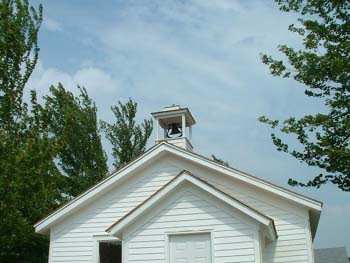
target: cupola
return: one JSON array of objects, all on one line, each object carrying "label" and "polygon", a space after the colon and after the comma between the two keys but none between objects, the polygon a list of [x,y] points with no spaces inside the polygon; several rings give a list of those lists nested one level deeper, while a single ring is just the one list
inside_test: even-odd
[{"label": "cupola", "polygon": [[187,150],[192,151],[193,147],[191,143],[192,131],[192,126],[196,123],[193,117],[188,108],[182,108],[178,105],[171,105],[173,106],[166,107],[161,111],[152,113],[156,123],[156,143],[163,141],[166,141],[175,145],[183,148]]}]

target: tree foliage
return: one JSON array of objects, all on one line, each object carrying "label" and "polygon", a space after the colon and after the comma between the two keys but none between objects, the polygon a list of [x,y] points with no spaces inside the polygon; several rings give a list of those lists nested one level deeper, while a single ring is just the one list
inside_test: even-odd
[{"label": "tree foliage", "polygon": [[55,152],[51,145],[47,127],[41,118],[43,111],[37,101],[35,92],[31,92],[31,107],[23,102],[23,90],[34,69],[38,56],[37,34],[42,20],[42,9],[40,5],[37,12],[33,7],[29,6],[28,1],[20,1],[2,0],[0,4],[0,197],[0,262],[47,262],[47,238],[33,232],[33,223],[56,207],[61,198],[56,186],[56,178],[59,174],[53,161]]},{"label": "tree foliage", "polygon": [[[76,97],[60,84],[50,89],[51,93],[44,97],[44,106],[38,103],[36,92],[31,90],[28,103],[24,99],[24,90],[38,60],[39,49],[37,44],[38,34],[42,20],[42,6],[36,9],[29,5],[28,0],[1,0],[0,5],[0,198],[0,262],[48,262],[48,237],[34,233],[33,224],[45,216],[68,199],[77,195],[106,175],[107,171],[106,156],[103,150],[98,130],[97,109],[84,88],[79,88],[80,94]],[[142,125],[135,125],[136,105],[131,100],[125,105],[119,104],[120,108],[112,107],[118,120],[114,125],[104,124],[109,135],[115,143],[114,148],[118,164],[122,164],[145,149],[146,142],[152,131],[152,122],[146,119]]]},{"label": "tree foliage", "polygon": [[24,105],[19,129],[17,129],[16,136],[13,136],[2,129],[0,131],[0,154],[1,158],[0,167],[0,244],[0,262],[47,262],[47,256],[48,242],[47,237],[40,235],[34,233],[33,224],[55,208],[62,200],[60,192],[56,184],[61,176],[53,160],[56,153],[55,148],[46,125],[42,120],[43,108],[37,103],[35,92],[31,93],[31,109],[30,113]]},{"label": "tree foliage", "polygon": [[124,104],[119,101],[117,105],[111,107],[112,110],[116,119],[115,123],[111,124],[104,121],[101,122],[101,126],[112,146],[114,160],[113,165],[117,169],[124,165],[133,158],[145,151],[146,147],[147,141],[151,134],[153,129],[153,123],[151,119],[146,119],[140,124],[136,124],[137,103],[130,99]]},{"label": "tree foliage", "polygon": [[23,107],[22,99],[24,87],[32,73],[37,62],[39,49],[37,42],[38,33],[42,20],[42,6],[40,5],[37,12],[34,7],[30,6],[27,0],[2,0],[0,3],[0,81],[1,89],[0,94],[1,98],[0,103],[0,126],[4,131],[11,132],[16,132],[15,126],[16,122],[21,118]]},{"label": "tree foliage", "polygon": [[65,195],[74,196],[104,176],[107,172],[106,159],[97,130],[96,108],[84,89],[80,89],[81,93],[79,98],[75,97],[61,86],[57,88],[51,87],[51,95],[45,96],[46,103],[44,107],[38,103],[35,91],[30,91],[30,102],[24,102],[23,96],[25,87],[36,65],[39,51],[37,40],[39,30],[42,20],[42,5],[37,10],[28,4],[28,0],[2,0],[0,4],[0,197],[0,262],[47,262],[48,250],[48,237],[34,233],[33,224],[45,216],[66,200]]},{"label": "tree foliage", "polygon": [[301,84],[300,86],[305,89],[305,95],[312,98],[318,98],[326,106],[326,111],[321,113],[307,115],[299,119],[292,117],[281,122],[277,120],[271,120],[266,117],[261,117],[260,121],[268,124],[275,129],[279,129],[280,133],[295,135],[303,150],[293,149],[277,135],[273,132],[272,139],[278,150],[288,153],[294,157],[310,166],[321,168],[322,172],[306,183],[297,181],[289,178],[289,185],[294,185],[318,187],[329,182],[335,184],[343,191],[350,191],[350,2],[333,0],[326,1],[312,0],[276,0],[283,12],[296,12],[300,14],[299,25],[290,25],[289,30],[300,35],[303,40],[303,50],[297,50],[286,45],[280,45],[278,50],[286,56],[287,61],[275,59],[267,55],[262,55],[262,61],[269,66],[271,74],[285,78],[292,78]]},{"label": "tree foliage", "polygon": [[220,164],[227,166],[229,166],[229,163],[228,162],[223,160],[224,159],[219,158],[213,154],[211,156],[214,161]]},{"label": "tree foliage", "polygon": [[50,90],[51,94],[44,97],[45,103],[46,116],[50,132],[55,139],[57,146],[57,159],[60,170],[64,173],[66,181],[63,186],[63,192],[71,198],[76,196],[106,176],[108,171],[106,155],[102,147],[101,139],[98,130],[97,113],[97,109],[95,104],[89,96],[85,88],[77,87],[80,93],[78,97],[74,96],[73,93],[68,91],[59,83],[57,87],[51,86]]}]

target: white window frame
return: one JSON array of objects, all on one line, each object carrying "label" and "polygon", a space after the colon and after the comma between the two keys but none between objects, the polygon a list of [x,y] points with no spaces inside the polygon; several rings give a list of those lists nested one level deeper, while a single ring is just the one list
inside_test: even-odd
[{"label": "white window frame", "polygon": [[[120,243],[121,246],[123,251],[123,246],[122,241],[118,238],[108,235],[96,235],[94,236],[93,237],[93,263],[100,263],[99,256],[99,243],[104,241],[105,242],[112,241]],[[122,261],[123,263],[123,259],[122,257]]]}]

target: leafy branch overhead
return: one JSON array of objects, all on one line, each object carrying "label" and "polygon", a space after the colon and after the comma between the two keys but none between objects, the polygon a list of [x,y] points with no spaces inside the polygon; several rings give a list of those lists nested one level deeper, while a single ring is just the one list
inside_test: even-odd
[{"label": "leafy branch overhead", "polygon": [[[299,182],[293,179],[288,180],[290,185],[319,187],[328,182],[335,184],[343,191],[350,191],[350,2],[333,0],[328,1],[302,0],[276,0],[283,12],[298,12],[302,16],[298,21],[298,25],[290,25],[289,30],[298,34],[303,38],[304,50],[297,50],[286,45],[279,45],[279,51],[285,55],[287,61],[277,60],[266,54],[262,55],[262,62],[269,66],[272,75],[296,80],[304,90],[306,96],[319,99],[325,106],[325,112],[307,115],[301,118],[292,117],[283,121],[273,120],[263,116],[258,120],[271,126],[276,132],[271,134],[272,140],[278,150],[288,153],[308,165],[320,168],[322,172],[307,182]],[[301,151],[293,149],[275,133],[278,131],[283,134],[294,134],[302,147]]]},{"label": "leafy branch overhead", "polygon": [[111,107],[115,117],[115,123],[110,124],[105,121],[101,121],[101,127],[104,131],[108,140],[109,140],[112,146],[114,160],[113,165],[117,169],[124,165],[129,161],[145,151],[147,142],[153,130],[153,123],[151,119],[146,119],[140,124],[136,124],[137,103],[130,99],[124,104],[119,101],[117,105]]}]

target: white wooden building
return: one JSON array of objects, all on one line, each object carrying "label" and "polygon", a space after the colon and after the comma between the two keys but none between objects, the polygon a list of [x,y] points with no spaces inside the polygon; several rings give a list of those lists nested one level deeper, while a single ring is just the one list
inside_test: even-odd
[{"label": "white wooden building", "polygon": [[82,262],[173,263],[185,262],[216,263],[241,262],[270,263],[274,262],[313,263],[313,239],[315,235],[323,203],[273,184],[246,173],[221,164],[195,153],[191,144],[192,126],[196,123],[188,109],[173,106],[152,114],[156,121],[157,135],[156,144],[139,157],[128,164],[36,224],[35,229],[37,233],[50,235],[49,262]]}]

